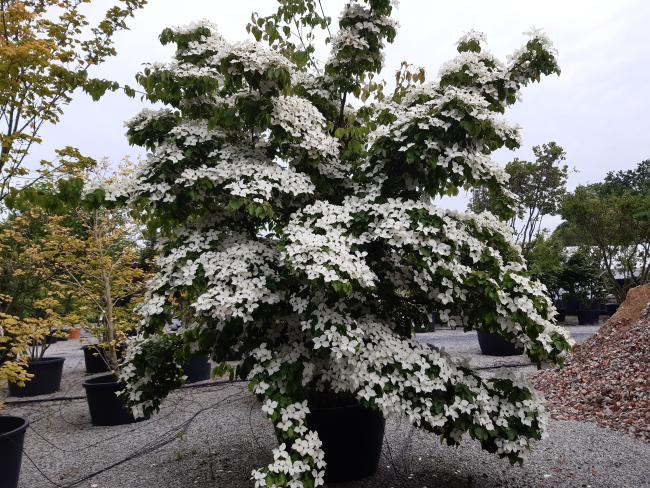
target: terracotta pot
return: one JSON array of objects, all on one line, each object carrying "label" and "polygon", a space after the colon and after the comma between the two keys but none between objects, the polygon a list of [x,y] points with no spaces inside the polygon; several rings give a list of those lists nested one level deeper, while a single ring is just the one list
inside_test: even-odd
[{"label": "terracotta pot", "polygon": [[80,339],[81,329],[79,328],[73,328],[69,330],[68,335],[68,339],[72,340],[76,340]]}]

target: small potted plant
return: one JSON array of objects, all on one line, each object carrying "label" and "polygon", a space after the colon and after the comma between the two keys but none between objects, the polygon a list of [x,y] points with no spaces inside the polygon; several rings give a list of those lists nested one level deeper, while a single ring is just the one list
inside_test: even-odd
[{"label": "small potted plant", "polygon": [[114,346],[117,363],[122,359],[123,353],[126,346],[126,339],[131,332],[136,328],[133,320],[119,321],[113,323],[114,332],[110,332],[106,317],[102,314],[97,321],[87,324],[86,329],[93,338],[92,342],[82,346],[84,357],[85,368],[87,374],[105,373],[111,371],[111,356],[112,354],[110,346]]},{"label": "small potted plant", "polygon": [[[140,234],[138,226],[125,211],[94,207],[91,202],[77,211],[76,217],[83,232],[61,229],[48,240],[50,257],[57,270],[57,280],[75,291],[78,313],[84,319],[84,326],[97,341],[83,352],[88,359],[100,359],[99,369],[91,364],[91,370],[104,369],[105,374],[87,379],[83,383],[87,396],[92,423],[96,425],[115,425],[130,422],[134,419],[123,405],[122,398],[116,395],[122,388],[122,383],[117,379],[120,369],[121,352],[126,337],[134,327],[133,310],[141,300],[146,280],[146,273],[138,260],[139,251],[138,240]],[[86,178],[91,178],[94,173],[87,174]]]},{"label": "small potted plant", "polygon": [[[22,320],[14,316],[0,312],[0,381],[8,381],[10,385],[15,384],[22,386],[29,382],[32,376],[27,370],[28,350],[33,340],[33,328]],[[28,421],[21,417],[14,416],[0,415],[0,477],[3,487],[14,488],[18,487],[18,481],[22,460],[22,448]],[[0,411],[4,407],[0,401]]]},{"label": "small potted plant", "polygon": [[21,319],[24,327],[29,331],[30,340],[28,350],[28,356],[26,371],[32,376],[30,381],[25,385],[14,382],[9,382],[9,395],[19,397],[35,396],[54,393],[60,389],[64,362],[66,358],[58,356],[45,356],[46,351],[51,347],[52,343],[48,338],[53,337],[65,337],[64,329],[60,321],[62,317],[53,310],[61,304],[58,300],[51,297],[35,301],[35,309],[43,312],[40,317],[30,317]]}]

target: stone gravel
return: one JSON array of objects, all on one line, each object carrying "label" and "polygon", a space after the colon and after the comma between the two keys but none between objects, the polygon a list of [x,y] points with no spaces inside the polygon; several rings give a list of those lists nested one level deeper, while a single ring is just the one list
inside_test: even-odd
[{"label": "stone gravel", "polygon": [[[276,442],[270,423],[261,413],[257,402],[242,383],[210,384],[179,390],[168,397],[160,414],[146,421],[124,426],[98,427],[91,426],[85,400],[74,398],[83,394],[80,384],[83,373],[78,346],[70,341],[56,345],[52,352],[66,355],[66,390],[53,396],[68,396],[72,400],[15,404],[10,397],[7,413],[26,416],[32,423],[27,433],[20,488],[68,487],[113,488],[149,487],[176,488],[196,487],[225,488],[253,487],[249,477],[252,469],[268,462]],[[403,419],[390,419],[387,426],[379,472],[375,476],[354,483],[331,485],[338,488],[377,487],[433,488],[438,487],[650,487],[650,445],[625,434],[605,429],[589,422],[552,420],[549,438],[539,443],[523,466],[515,466],[481,450],[477,443],[468,439],[458,448],[441,445],[435,436],[414,429]],[[433,340],[478,365],[487,368],[503,360],[521,363],[520,372],[530,370],[523,357],[493,358],[478,357],[476,339],[469,334],[462,336],[456,331],[437,331],[422,340]]]}]

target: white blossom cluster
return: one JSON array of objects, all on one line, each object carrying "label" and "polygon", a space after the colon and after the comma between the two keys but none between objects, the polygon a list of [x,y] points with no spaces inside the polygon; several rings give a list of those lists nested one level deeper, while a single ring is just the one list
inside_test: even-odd
[{"label": "white blossom cluster", "polygon": [[[340,67],[346,64],[352,65],[360,62],[367,61],[381,65],[383,61],[383,41],[381,41],[381,32],[388,27],[393,29],[398,26],[397,22],[385,15],[378,15],[371,9],[354,0],[345,6],[340,16],[345,25],[333,36],[331,42],[332,46],[330,57],[326,63],[333,67]],[[379,40],[379,50],[370,49],[369,36]],[[347,55],[342,55],[343,51]]]},{"label": "white blossom cluster", "polygon": [[329,135],[326,130],[326,122],[323,116],[312,103],[302,97],[294,96],[282,96],[274,99],[272,117],[273,123],[278,125],[297,140],[297,144],[313,156],[337,157],[339,152],[338,141]]}]

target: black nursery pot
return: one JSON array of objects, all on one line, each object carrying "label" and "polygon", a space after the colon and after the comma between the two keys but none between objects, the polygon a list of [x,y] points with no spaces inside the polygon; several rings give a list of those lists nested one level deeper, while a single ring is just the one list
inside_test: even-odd
[{"label": "black nursery pot", "polygon": [[517,347],[513,344],[506,340],[496,333],[486,333],[478,331],[477,334],[480,347],[483,355],[496,356],[508,356],[519,355],[523,353],[522,349]]},{"label": "black nursery pot", "polygon": [[63,365],[65,360],[63,357],[50,357],[34,360],[29,360],[26,371],[34,375],[31,380],[27,382],[25,387],[20,387],[14,383],[9,383],[9,395],[17,397],[23,397],[50,394],[59,390],[61,382]]},{"label": "black nursery pot", "polygon": [[563,308],[557,308],[557,312],[555,317],[557,322],[560,323],[564,323],[566,320],[566,316],[565,309]]},{"label": "black nursery pot", "polygon": [[611,315],[610,316],[615,314],[619,306],[617,303],[610,303],[606,305],[607,313],[607,315]]},{"label": "black nursery pot", "polygon": [[86,393],[92,424],[98,426],[111,426],[132,423],[136,421],[130,411],[126,406],[122,396],[117,396],[116,393],[123,389],[124,384],[118,381],[114,374],[106,374],[87,379],[82,383]]},{"label": "black nursery pot", "polygon": [[578,310],[581,308],[581,299],[576,296],[567,296],[565,299],[565,311],[566,315],[577,315]]},{"label": "black nursery pot", "polygon": [[184,367],[184,374],[187,376],[186,383],[192,383],[207,380],[210,378],[211,368],[208,355],[199,355],[195,356],[192,356],[186,363]]},{"label": "black nursery pot", "polygon": [[17,488],[22,459],[23,444],[25,432],[29,422],[25,418],[10,416],[0,416],[0,488]]},{"label": "black nursery pot", "polygon": [[[93,374],[106,372],[110,371],[107,364],[104,360],[102,354],[105,354],[105,348],[90,344],[82,347],[86,372],[88,374]],[[116,352],[119,360],[123,357],[124,349],[123,347],[118,347]]]},{"label": "black nursery pot", "polygon": [[385,425],[385,420],[381,412],[367,409],[361,406],[355,400],[346,404],[325,407],[310,405],[310,412],[306,419],[307,427],[317,432],[322,443],[326,462],[325,481],[329,483],[352,481],[373,475],[377,471],[381,454]]},{"label": "black nursery pot", "polygon": [[588,309],[590,310],[578,310],[578,321],[579,325],[593,325],[598,323],[599,317],[599,310]]}]

